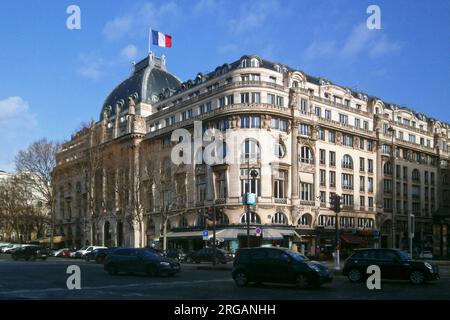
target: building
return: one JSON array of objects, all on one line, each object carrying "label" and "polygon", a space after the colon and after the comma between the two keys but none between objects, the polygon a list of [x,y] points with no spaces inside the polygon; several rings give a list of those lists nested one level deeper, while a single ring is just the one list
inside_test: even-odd
[{"label": "building", "polygon": [[[256,56],[244,56],[232,63],[226,63],[207,74],[198,73],[195,79],[183,82],[167,71],[165,58],[150,55],[133,66],[132,74],[109,94],[102,107],[99,121],[74,134],[58,155],[53,179],[57,194],[57,232],[65,237],[68,243],[141,246],[166,240],[170,246],[194,249],[204,246],[201,230],[212,227],[204,217],[210,207],[217,213],[217,238],[221,246],[233,250],[247,244],[246,209],[243,195],[248,191],[257,194],[257,204],[251,207],[250,222],[251,245],[278,245],[298,248],[312,255],[331,251],[334,245],[337,224],[342,249],[358,246],[404,246],[408,212],[415,215],[415,244],[420,247],[432,245],[432,214],[448,201],[448,192],[441,194],[440,170],[448,158],[449,125],[408,109],[307,74],[282,64],[268,61]],[[205,164],[200,155],[208,149],[207,132],[221,132],[226,135],[224,150],[213,149],[227,157],[223,163]],[[333,192],[343,197],[343,207],[337,218],[330,208],[329,200]],[[173,158],[193,159],[191,163],[175,164]],[[250,178],[248,169],[257,171],[257,178]],[[196,144],[198,136],[205,141]],[[262,230],[261,234],[255,232],[258,226]]]}]

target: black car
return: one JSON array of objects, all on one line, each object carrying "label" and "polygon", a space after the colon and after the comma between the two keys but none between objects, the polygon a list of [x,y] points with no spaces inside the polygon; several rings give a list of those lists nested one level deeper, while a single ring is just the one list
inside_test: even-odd
[{"label": "black car", "polygon": [[171,276],[179,272],[180,272],[180,264],[172,259],[167,258],[157,254],[151,250],[139,248],[120,248],[107,255],[104,268],[110,275],[115,275],[120,272],[135,273],[143,273],[152,276],[164,275]]},{"label": "black car", "polygon": [[11,254],[12,259],[15,260],[23,259],[27,261],[30,260],[35,261],[33,260],[39,259],[46,260],[48,256],[48,251],[46,248],[38,246],[26,246],[18,248]]},{"label": "black car", "polygon": [[173,259],[177,261],[181,261],[184,259],[185,255],[181,249],[177,249],[171,248],[169,249],[167,249],[164,255],[169,258]]},{"label": "black car", "polygon": [[104,263],[108,254],[109,254],[117,249],[119,249],[122,247],[112,247],[108,248],[99,248],[92,251],[91,253],[85,255],[92,255],[92,259],[96,261],[96,263]]},{"label": "black car", "polygon": [[288,249],[275,247],[259,247],[257,248],[251,248],[239,249],[236,254],[233,265],[232,276],[237,286],[244,286],[251,282],[261,283],[265,282],[278,283],[288,283],[295,284],[300,288],[317,287],[324,283],[332,282],[332,275],[327,267],[317,262],[311,261],[304,256]]},{"label": "black car", "polygon": [[[184,259],[187,263],[192,263],[209,262],[213,262],[214,258],[214,249],[209,247],[210,248],[204,248],[197,251],[188,253]],[[215,257],[215,262],[225,264],[228,262],[233,260],[233,256],[231,253],[221,249],[216,248],[215,251],[216,252]]]},{"label": "black car", "polygon": [[382,279],[404,280],[408,280],[415,284],[421,284],[428,280],[435,280],[439,279],[439,269],[437,265],[429,262],[412,260],[405,252],[394,249],[358,249],[346,261],[343,270],[343,275],[347,276],[351,282],[358,282],[362,281],[368,277],[367,268],[371,265],[377,265],[380,269]]}]

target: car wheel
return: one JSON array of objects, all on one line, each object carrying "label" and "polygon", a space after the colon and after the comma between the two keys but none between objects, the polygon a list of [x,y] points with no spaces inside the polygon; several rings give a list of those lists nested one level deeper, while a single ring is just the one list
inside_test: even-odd
[{"label": "car wheel", "polygon": [[247,285],[248,283],[248,278],[245,272],[241,271],[239,271],[235,274],[234,278],[235,282],[238,287],[242,287]]},{"label": "car wheel", "polygon": [[362,280],[362,276],[361,272],[357,269],[351,269],[348,274],[348,279],[352,282],[360,282]]},{"label": "car wheel", "polygon": [[118,271],[116,266],[112,265],[110,265],[109,267],[108,265],[107,271],[109,274],[110,275],[117,275]]},{"label": "car wheel", "polygon": [[306,289],[310,287],[310,282],[309,278],[305,275],[304,274],[300,274],[297,276],[296,283],[298,288],[302,289]]},{"label": "car wheel", "polygon": [[418,270],[415,270],[411,272],[410,277],[410,281],[414,284],[418,285],[423,284],[425,280],[425,276],[424,273]]},{"label": "car wheel", "polygon": [[148,266],[147,271],[147,275],[151,277],[153,277],[157,276],[157,269],[153,266]]}]

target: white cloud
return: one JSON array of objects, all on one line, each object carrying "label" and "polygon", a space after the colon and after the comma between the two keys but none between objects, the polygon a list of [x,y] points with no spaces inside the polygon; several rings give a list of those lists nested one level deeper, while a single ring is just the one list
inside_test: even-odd
[{"label": "white cloud", "polygon": [[95,80],[99,79],[103,75],[104,71],[103,70],[105,66],[105,62],[103,58],[102,58],[96,54],[92,53],[83,53],[78,56],[81,66],[77,70],[78,73],[87,78]]},{"label": "white cloud", "polygon": [[129,38],[138,35],[142,35],[145,30],[147,36],[149,28],[158,28],[162,20],[166,26],[169,23],[173,23],[181,19],[180,9],[175,2],[171,1],[171,2],[164,3],[158,6],[151,2],[147,2],[142,5],[135,6],[128,12],[107,22],[103,29],[103,33],[108,40],[119,40],[123,38]]},{"label": "white cloud", "polygon": [[2,144],[0,144],[0,170],[11,172],[14,171],[14,158],[16,153],[22,148],[26,147],[27,144],[35,138],[38,127],[38,123],[36,115],[31,112],[28,102],[19,96],[12,96],[0,101],[0,135],[2,138]]},{"label": "white cloud", "polygon": [[335,58],[341,61],[349,61],[361,55],[366,55],[371,58],[375,58],[398,52],[402,49],[402,43],[389,39],[387,35],[381,30],[369,30],[364,22],[353,27],[349,34],[340,41],[334,40],[326,41],[318,40],[314,40],[307,48],[304,55],[309,60],[322,58],[326,57],[331,58]]},{"label": "white cloud", "polygon": [[138,50],[136,46],[131,44],[128,45],[121,49],[120,54],[121,57],[128,60],[131,60],[136,58],[138,54]]},{"label": "white cloud", "polygon": [[231,19],[229,23],[231,30],[237,33],[242,33],[254,29],[261,27],[266,21],[268,17],[274,13],[280,11],[280,5],[278,0],[266,0],[264,1],[252,1],[242,6],[241,8],[239,17],[236,19]]}]

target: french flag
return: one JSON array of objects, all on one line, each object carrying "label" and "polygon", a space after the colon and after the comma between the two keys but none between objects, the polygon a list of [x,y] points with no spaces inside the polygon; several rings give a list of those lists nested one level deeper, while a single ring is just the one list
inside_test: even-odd
[{"label": "french flag", "polygon": [[156,46],[170,48],[172,45],[172,36],[170,35],[164,34],[160,32],[153,30],[152,29],[152,33],[153,45],[158,45]]}]

